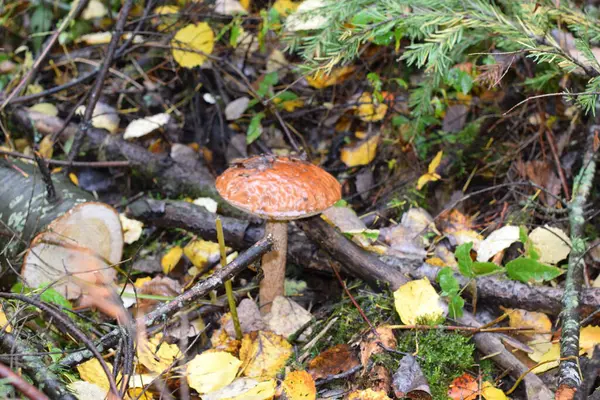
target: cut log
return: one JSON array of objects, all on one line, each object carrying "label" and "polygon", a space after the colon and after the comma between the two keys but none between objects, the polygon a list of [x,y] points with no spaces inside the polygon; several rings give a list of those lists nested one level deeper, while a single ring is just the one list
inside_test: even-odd
[{"label": "cut log", "polygon": [[93,201],[93,197],[73,184],[60,174],[52,176],[57,195],[56,201],[48,202],[46,188],[36,167],[29,164],[0,160],[0,217],[4,231],[9,232],[0,236],[0,247],[5,250],[6,257],[14,263],[19,252],[26,248],[21,274],[26,285],[33,287],[48,284],[68,298],[73,299],[80,295],[84,283],[108,283],[113,281],[116,275],[113,265],[121,261],[123,246],[123,237],[118,212],[106,204]]}]

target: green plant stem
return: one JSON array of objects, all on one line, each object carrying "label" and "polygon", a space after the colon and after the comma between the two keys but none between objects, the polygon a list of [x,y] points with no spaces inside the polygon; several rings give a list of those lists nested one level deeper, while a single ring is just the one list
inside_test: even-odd
[{"label": "green plant stem", "polygon": [[[231,280],[227,280],[224,284],[230,310],[235,331],[237,340],[242,340],[242,333],[237,311],[235,298],[233,292]],[[216,217],[216,223],[217,237],[219,245],[221,262],[221,266],[224,267],[226,264],[227,266],[225,245],[222,224],[220,217]]]},{"label": "green plant stem", "polygon": [[571,228],[571,237],[572,247],[568,262],[568,268],[562,301],[563,309],[561,313],[561,319],[562,327],[560,344],[562,360],[559,371],[559,388],[569,388],[578,389],[582,382],[578,361],[579,351],[580,318],[579,309],[583,280],[584,256],[586,249],[586,245],[583,235],[585,220],[583,210],[589,194],[595,173],[595,163],[594,138],[600,127],[595,125],[590,127],[587,144],[582,167],[573,185],[572,201],[570,205],[569,217]]}]

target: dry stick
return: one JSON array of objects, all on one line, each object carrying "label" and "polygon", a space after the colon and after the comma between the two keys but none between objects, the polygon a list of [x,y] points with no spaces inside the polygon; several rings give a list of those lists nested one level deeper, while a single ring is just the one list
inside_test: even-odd
[{"label": "dry stick", "polygon": [[73,321],[62,312],[52,306],[24,295],[8,293],[0,293],[0,297],[2,298],[18,300],[32,305],[47,313],[57,322],[56,326],[63,332],[72,336],[77,340],[86,345],[89,349],[94,357],[98,359],[102,368],[108,379],[111,391],[117,396],[119,393],[116,383],[111,371],[98,350],[94,347],[93,343],[73,322]]},{"label": "dry stick", "polygon": [[33,356],[37,351],[18,339],[14,334],[4,331],[0,336],[0,348],[3,353],[1,357],[18,358],[19,364],[36,385],[40,387],[52,400],[77,400],[77,398],[73,395],[62,385],[61,381],[41,360],[40,356]]},{"label": "dry stick", "polygon": [[[212,276],[196,284],[189,290],[166,303],[161,305],[145,316],[143,322],[147,328],[158,322],[163,321],[171,315],[179,311],[191,302],[205,295],[214,289],[220,286],[227,280],[231,279],[246,267],[271,249],[273,241],[271,237],[265,237],[240,255],[225,267],[216,271]],[[70,368],[83,362],[93,356],[88,349],[68,354],[59,364],[64,367]],[[106,349],[116,345],[120,336],[120,329],[115,329],[102,337],[96,345],[99,351],[103,351]]]},{"label": "dry stick", "polygon": [[126,0],[120,11],[111,40],[108,46],[104,61],[96,79],[94,87],[91,92],[87,106],[81,123],[70,150],[68,157],[69,161],[73,161],[79,152],[85,135],[91,124],[91,119],[93,115],[95,107],[99,99],[104,82],[114,58],[118,43],[122,35],[126,20],[133,5],[133,0]]},{"label": "dry stick", "polygon": [[587,145],[582,167],[574,182],[572,199],[569,216],[571,228],[570,238],[572,243],[571,250],[568,261],[568,267],[562,301],[563,307],[561,314],[561,358],[565,360],[560,363],[558,382],[560,390],[579,389],[582,382],[578,366],[580,323],[580,302],[583,279],[584,259],[586,248],[583,229],[585,222],[583,211],[594,179],[596,165],[595,161],[596,151],[593,141],[600,131],[600,125],[592,125],[589,129]]},{"label": "dry stick", "polygon": [[23,379],[23,377],[15,373],[9,368],[5,364],[0,363],[0,378],[6,379],[6,382],[10,384],[31,400],[48,400],[48,397],[45,395],[34,386],[29,383]]},{"label": "dry stick", "polygon": [[63,20],[61,24],[54,32],[50,38],[46,46],[33,65],[32,69],[27,73],[15,88],[8,96],[0,108],[0,111],[4,109],[19,92],[35,77],[60,35],[69,24],[70,21],[76,19],[86,6],[89,0],[80,0],[76,7],[72,8],[68,14]]}]

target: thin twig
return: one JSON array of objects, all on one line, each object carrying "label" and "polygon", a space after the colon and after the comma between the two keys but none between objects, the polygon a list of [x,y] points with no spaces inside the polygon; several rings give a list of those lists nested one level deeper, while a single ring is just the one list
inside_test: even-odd
[{"label": "thin twig", "polygon": [[34,386],[32,385],[5,365],[0,362],[0,377],[6,380],[10,384],[31,400],[48,400],[48,397],[45,395]]},{"label": "thin twig", "polygon": [[[70,165],[77,167],[105,168],[122,167],[129,167],[130,163],[127,161],[88,161],[90,162],[82,161],[73,161],[71,164],[69,161],[49,159],[42,158],[43,161],[49,165],[67,166]],[[35,160],[35,157],[26,155],[21,153],[0,149],[0,155],[4,155],[24,159],[31,160]]]}]

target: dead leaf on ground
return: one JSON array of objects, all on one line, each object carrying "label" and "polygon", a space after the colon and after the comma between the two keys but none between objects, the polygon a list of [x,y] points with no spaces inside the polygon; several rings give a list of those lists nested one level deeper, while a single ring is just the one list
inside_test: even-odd
[{"label": "dead leaf on ground", "polygon": [[377,153],[377,149],[380,139],[380,135],[374,135],[369,138],[361,141],[343,146],[340,153],[340,160],[349,167],[355,167],[369,164],[374,160]]},{"label": "dead leaf on ground", "polygon": [[561,188],[560,180],[554,171],[552,165],[547,161],[536,160],[524,162],[520,160],[516,162],[516,168],[520,176],[529,180],[538,186],[546,189],[547,193],[542,191],[539,195],[540,199],[549,207],[554,207],[557,201],[556,198],[560,194]]},{"label": "dead leaf on ground", "polygon": [[491,258],[497,254],[511,246],[511,244],[520,240],[520,228],[516,226],[507,225],[491,233],[485,240],[480,243],[477,256],[477,261],[482,262],[486,262]]},{"label": "dead leaf on ground", "polygon": [[347,371],[359,365],[360,361],[350,347],[346,344],[339,344],[322,352],[308,363],[308,371],[315,380],[339,374]]},{"label": "dead leaf on ground", "polygon": [[240,358],[243,362],[242,369],[243,376],[254,377],[275,377],[278,373],[285,365],[292,352],[292,346],[288,343],[286,339],[271,332],[261,331],[245,334],[242,340],[240,351]]},{"label": "dead leaf on ground", "polygon": [[286,375],[284,382],[282,384],[283,391],[284,391],[288,400],[312,400],[316,399],[316,388],[315,383],[311,375],[305,371],[295,371]]},{"label": "dead leaf on ground", "polygon": [[187,365],[187,378],[189,386],[202,394],[216,391],[230,384],[235,378],[242,363],[241,361],[229,353],[221,351],[207,351],[194,357]]},{"label": "dead leaf on ground", "polygon": [[[287,338],[295,334],[309,322],[311,321],[313,317],[311,313],[306,310],[301,306],[292,300],[283,296],[279,296],[274,299],[272,305],[271,312],[266,315],[264,319],[270,330],[277,334]],[[310,335],[310,328],[301,334],[304,336]]]},{"label": "dead leaf on ground", "polygon": [[405,355],[400,362],[400,364],[393,376],[392,386],[396,397],[399,398],[407,397],[413,399],[420,399],[424,400],[432,398],[430,389],[427,381],[418,363],[416,358],[410,355]]},{"label": "dead leaf on ground", "polygon": [[479,383],[475,377],[468,373],[465,373],[459,377],[454,379],[450,385],[448,392],[448,397],[454,400],[472,400],[476,399],[479,393]]},{"label": "dead leaf on ground", "polygon": [[169,344],[163,341],[163,334],[158,334],[146,342],[142,341],[138,344],[138,358],[141,364],[150,371],[159,374],[170,368],[179,357],[183,356],[176,344]]},{"label": "dead leaf on ground", "polygon": [[395,308],[401,319],[405,325],[412,325],[417,323],[423,318],[435,320],[446,315],[447,309],[437,293],[427,278],[411,281],[403,285],[394,292],[394,296]]},{"label": "dead leaf on ground", "polygon": [[[250,332],[263,330],[266,328],[266,324],[262,317],[259,309],[257,305],[253,300],[247,298],[242,300],[237,307],[237,311],[242,333],[250,333]],[[236,336],[232,318],[227,318],[226,322],[223,326],[228,335],[232,337]]]},{"label": "dead leaf on ground", "polygon": [[352,392],[348,395],[347,400],[392,400],[384,391],[376,391],[369,388],[365,390],[357,390]]},{"label": "dead leaf on ground", "polygon": [[387,325],[380,325],[375,330],[379,336],[376,336],[373,332],[369,332],[366,338],[360,343],[360,356],[361,364],[366,367],[370,358],[374,354],[380,354],[385,350],[380,346],[380,342],[384,347],[395,349],[397,342],[393,330]]},{"label": "dead leaf on ground", "polygon": [[202,395],[202,400],[268,400],[273,398],[275,394],[276,382],[274,379],[269,379],[262,381],[251,378],[237,378],[228,385],[216,391],[208,393]]},{"label": "dead leaf on ground", "polygon": [[567,257],[571,250],[571,240],[561,229],[546,225],[543,227],[537,227],[529,234],[529,238],[537,251],[540,257],[538,261],[542,263],[554,265],[563,260]]}]

